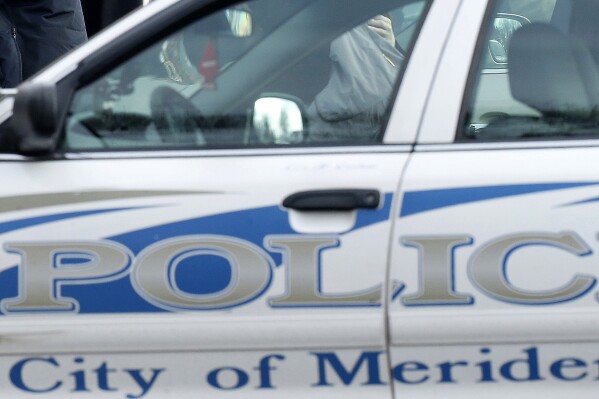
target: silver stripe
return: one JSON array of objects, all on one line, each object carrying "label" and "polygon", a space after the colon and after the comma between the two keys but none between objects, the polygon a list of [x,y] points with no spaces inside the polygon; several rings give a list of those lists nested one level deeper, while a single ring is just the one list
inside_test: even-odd
[{"label": "silver stripe", "polygon": [[332,313],[324,315],[293,315],[293,317],[261,316],[248,317],[227,315],[221,316],[193,313],[183,315],[142,315],[138,314],[80,315],[76,317],[44,317],[42,322],[39,315],[17,318],[2,317],[0,329],[0,355],[31,353],[138,353],[148,353],[168,351],[191,351],[290,350],[324,348],[384,348],[382,314],[369,312],[336,315]]},{"label": "silver stripe", "polygon": [[391,314],[392,346],[424,346],[457,345],[528,343],[589,342],[599,341],[599,332],[597,328],[599,316],[595,310],[566,309],[558,310],[553,308],[549,310],[535,310],[483,311],[463,312],[435,311],[425,314]]},{"label": "silver stripe", "polygon": [[[68,153],[64,154],[64,160],[73,160],[129,159],[162,158],[199,158],[255,156],[276,156],[293,155],[354,154],[399,153],[408,153],[412,151],[412,146],[408,145],[383,145],[379,146],[345,147],[330,147],[282,148],[256,149],[230,149],[190,150],[136,151],[102,152],[90,152]],[[0,154],[0,162],[39,162],[50,161],[46,159],[39,161],[38,158],[25,156],[16,154]],[[59,161],[63,159],[59,157]]]},{"label": "silver stripe", "polygon": [[75,192],[66,192],[35,194],[4,197],[0,197],[0,213],[18,210],[26,210],[57,205],[76,204],[99,201],[138,198],[142,198],[164,196],[185,195],[214,194],[217,192],[183,191],[135,191],[97,191]]},{"label": "silver stripe", "polygon": [[506,68],[499,68],[495,69],[484,69],[482,70],[482,74],[506,74],[508,73],[508,69]]},{"label": "silver stripe", "polygon": [[141,151],[113,152],[92,152],[70,153],[65,154],[65,159],[127,159],[150,158],[176,158],[209,157],[273,156],[296,155],[350,154],[396,153],[407,153],[411,151],[412,147],[408,145],[383,145],[379,146],[331,147],[278,148],[258,149],[221,149],[191,150]]},{"label": "silver stripe", "polygon": [[599,147],[599,139],[587,139],[583,140],[557,140],[535,141],[503,142],[482,142],[464,143],[442,144],[421,144],[414,147],[415,152],[437,152],[460,151],[498,150],[531,149],[577,148],[586,147]]}]

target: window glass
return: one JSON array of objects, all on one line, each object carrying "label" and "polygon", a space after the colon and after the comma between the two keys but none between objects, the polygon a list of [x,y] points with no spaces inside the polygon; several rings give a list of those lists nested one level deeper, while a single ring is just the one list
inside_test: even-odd
[{"label": "window glass", "polygon": [[381,139],[382,124],[400,72],[406,63],[407,53],[427,8],[425,0],[344,0],[343,4],[322,0],[256,0],[238,4],[199,20],[161,40],[75,93],[67,122],[63,148],[67,150],[172,148],[237,148],[241,147],[375,143]]},{"label": "window glass", "polygon": [[460,140],[507,140],[599,137],[599,40],[599,2],[592,0],[501,0],[495,2],[494,12],[488,22],[481,48],[478,67],[474,69],[472,91],[469,95],[462,129],[457,136]]}]

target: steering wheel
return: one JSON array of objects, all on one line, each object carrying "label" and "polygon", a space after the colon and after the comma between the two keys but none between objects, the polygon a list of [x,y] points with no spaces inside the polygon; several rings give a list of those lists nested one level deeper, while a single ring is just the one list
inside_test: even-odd
[{"label": "steering wheel", "polygon": [[150,102],[151,113],[156,129],[163,143],[173,144],[207,145],[198,123],[201,118],[199,110],[187,99],[178,92],[172,88],[167,86],[161,86],[152,91]]}]

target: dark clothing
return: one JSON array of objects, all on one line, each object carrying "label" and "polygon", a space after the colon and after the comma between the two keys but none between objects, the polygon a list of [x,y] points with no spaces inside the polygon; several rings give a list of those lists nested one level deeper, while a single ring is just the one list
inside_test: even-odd
[{"label": "dark clothing", "polygon": [[14,36],[15,31],[12,23],[3,9],[4,5],[0,5],[0,87],[4,88],[9,87],[14,87],[20,83],[22,74],[20,59],[20,55],[18,50],[16,38]]},{"label": "dark clothing", "polygon": [[81,0],[88,36],[92,36],[115,21],[142,5],[142,0]]},{"label": "dark clothing", "polygon": [[84,20],[79,0],[0,0],[0,86],[5,87],[13,87],[37,72],[57,58],[87,40]]}]

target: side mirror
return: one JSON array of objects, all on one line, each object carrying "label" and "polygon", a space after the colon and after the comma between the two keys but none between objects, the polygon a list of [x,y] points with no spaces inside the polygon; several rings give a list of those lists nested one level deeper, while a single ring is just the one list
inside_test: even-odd
[{"label": "side mirror", "polygon": [[494,20],[492,33],[489,42],[489,51],[493,61],[497,64],[508,64],[507,52],[509,42],[515,31],[526,25],[532,23],[527,18],[518,15],[512,14],[498,13]]},{"label": "side mirror", "polygon": [[296,144],[302,142],[306,128],[306,124],[304,108],[301,100],[287,96],[283,96],[276,95],[265,95],[254,102],[253,114],[253,127],[259,144]]},{"label": "side mirror", "polygon": [[45,82],[25,82],[19,88],[14,100],[13,113],[10,130],[18,152],[27,155],[33,155],[46,153],[52,151],[55,147],[57,139],[57,133],[59,122],[56,87]]}]

